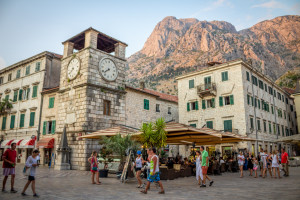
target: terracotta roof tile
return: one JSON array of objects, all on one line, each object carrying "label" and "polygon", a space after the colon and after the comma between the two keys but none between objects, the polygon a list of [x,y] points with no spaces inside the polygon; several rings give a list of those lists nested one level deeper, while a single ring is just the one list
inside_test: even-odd
[{"label": "terracotta roof tile", "polygon": [[288,88],[284,87],[283,89],[290,94],[294,94],[295,93],[295,89]]},{"label": "terracotta roof tile", "polygon": [[174,102],[178,103],[178,96],[177,96],[166,94],[152,90],[147,89],[145,88],[144,90],[142,89],[129,86],[126,85],[126,88],[128,88],[138,91],[152,95],[153,95],[161,99]]}]

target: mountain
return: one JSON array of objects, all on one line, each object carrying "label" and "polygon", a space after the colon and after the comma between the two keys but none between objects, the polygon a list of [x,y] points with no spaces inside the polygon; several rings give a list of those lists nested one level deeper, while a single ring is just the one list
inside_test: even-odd
[{"label": "mountain", "polygon": [[140,51],[137,52],[128,58],[128,83],[137,87],[138,81],[142,80],[146,82],[147,87],[167,93],[173,94],[177,93],[176,82],[174,78],[179,75],[198,70],[206,66],[207,62],[213,61],[224,62],[238,58],[251,59],[254,66],[261,69],[265,73],[275,80],[289,70],[293,70],[300,67],[300,16],[283,16],[261,22],[247,29],[237,31],[233,25],[224,21],[201,21],[192,18],[184,19],[178,19],[174,17],[167,17],[158,23]]}]

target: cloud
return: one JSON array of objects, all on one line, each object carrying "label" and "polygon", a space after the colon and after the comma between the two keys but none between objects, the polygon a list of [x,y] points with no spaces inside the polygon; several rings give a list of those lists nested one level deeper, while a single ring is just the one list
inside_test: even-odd
[{"label": "cloud", "polygon": [[4,59],[0,56],[0,69],[2,69],[6,67],[6,63]]},{"label": "cloud", "polygon": [[282,4],[274,0],[272,0],[270,1],[265,3],[259,4],[257,4],[250,7],[252,8],[282,8],[283,6]]}]

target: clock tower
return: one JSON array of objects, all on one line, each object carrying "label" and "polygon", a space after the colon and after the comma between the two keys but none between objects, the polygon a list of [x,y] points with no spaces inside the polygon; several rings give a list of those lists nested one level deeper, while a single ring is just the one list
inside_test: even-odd
[{"label": "clock tower", "polygon": [[61,63],[60,85],[59,94],[58,117],[57,128],[58,133],[62,133],[66,124],[68,142],[71,149],[71,157],[70,157],[72,169],[87,170],[89,167],[87,160],[93,150],[97,150],[100,148],[98,141],[88,140],[80,140],[78,137],[95,131],[115,126],[121,124],[125,124],[125,68],[126,64],[125,53],[126,44],[111,37],[92,28],[88,29],[69,39],[63,43],[64,47],[63,57]]}]

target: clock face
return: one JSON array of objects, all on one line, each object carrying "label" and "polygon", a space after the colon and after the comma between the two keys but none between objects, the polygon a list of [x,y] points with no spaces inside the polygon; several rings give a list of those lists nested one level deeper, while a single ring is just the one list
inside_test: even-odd
[{"label": "clock face", "polygon": [[107,58],[103,58],[99,63],[99,70],[101,75],[105,80],[110,81],[115,81],[118,75],[118,70],[115,64],[111,59]]},{"label": "clock face", "polygon": [[68,70],[67,73],[69,79],[71,80],[75,79],[78,74],[78,73],[80,69],[80,62],[78,58],[73,58],[75,59],[72,59],[69,63],[67,70]]}]

